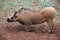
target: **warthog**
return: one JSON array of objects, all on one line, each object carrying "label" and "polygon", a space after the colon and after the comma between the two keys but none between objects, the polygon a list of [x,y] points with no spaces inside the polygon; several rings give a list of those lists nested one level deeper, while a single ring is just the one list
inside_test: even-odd
[{"label": "warthog", "polygon": [[31,30],[30,29],[30,26],[34,24],[40,24],[46,22],[48,22],[46,23],[50,26],[49,27],[48,33],[52,33],[53,32],[53,28],[54,24],[53,25],[53,20],[55,16],[55,12],[56,12],[55,8],[51,7],[46,7],[41,10],[36,12],[29,11],[25,11],[21,13],[19,12],[15,12],[13,16],[11,18],[7,18],[7,21],[10,22],[16,22],[16,21],[26,26],[25,29],[27,31]]}]

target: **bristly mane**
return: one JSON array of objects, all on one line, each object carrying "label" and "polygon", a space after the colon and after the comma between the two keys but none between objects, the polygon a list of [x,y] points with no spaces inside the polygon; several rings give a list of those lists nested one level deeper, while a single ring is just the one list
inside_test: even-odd
[{"label": "bristly mane", "polygon": [[13,17],[15,17],[15,15],[19,12],[15,11]]},{"label": "bristly mane", "polygon": [[29,11],[33,11],[29,8],[25,8],[23,7],[19,10],[18,11],[18,12],[22,12],[22,10],[26,10],[24,11],[28,10]]},{"label": "bristly mane", "polygon": [[22,7],[20,10],[16,11],[15,11],[13,16],[15,17],[15,15],[19,12],[20,14],[23,10],[27,11],[25,10],[32,11],[31,9]]}]

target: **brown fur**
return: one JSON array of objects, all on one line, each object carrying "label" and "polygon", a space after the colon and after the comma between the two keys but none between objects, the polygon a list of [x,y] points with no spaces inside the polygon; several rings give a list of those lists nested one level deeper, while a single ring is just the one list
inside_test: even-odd
[{"label": "brown fur", "polygon": [[53,25],[53,20],[55,16],[55,12],[56,12],[55,8],[51,7],[46,7],[40,11],[37,12],[25,11],[21,13],[22,14],[18,13],[16,14],[17,18],[13,20],[15,21],[22,22],[26,25],[25,30],[28,31],[29,31],[30,25],[35,24],[40,24],[46,22],[47,22],[47,23],[49,26],[49,31],[47,32],[52,33],[54,24]]}]

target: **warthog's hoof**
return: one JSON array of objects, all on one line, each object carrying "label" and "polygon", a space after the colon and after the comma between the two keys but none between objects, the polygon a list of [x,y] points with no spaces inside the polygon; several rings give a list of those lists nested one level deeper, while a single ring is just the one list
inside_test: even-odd
[{"label": "warthog's hoof", "polygon": [[27,32],[29,32],[30,29],[25,28],[24,30]]},{"label": "warthog's hoof", "polygon": [[52,32],[54,31],[51,31],[47,33],[51,34],[54,33]]},{"label": "warthog's hoof", "polygon": [[33,32],[34,31],[32,27],[28,28],[25,28],[25,31],[28,32]]}]

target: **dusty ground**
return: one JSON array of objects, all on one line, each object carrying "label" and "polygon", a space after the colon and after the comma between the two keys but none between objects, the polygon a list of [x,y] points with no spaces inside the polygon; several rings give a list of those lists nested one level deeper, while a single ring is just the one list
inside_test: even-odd
[{"label": "dusty ground", "polygon": [[25,26],[22,25],[16,22],[17,23],[7,23],[1,26],[0,27],[0,40],[60,40],[60,20],[55,20],[54,23],[54,32],[52,34],[48,34],[47,32],[48,28],[47,30],[48,25],[45,23],[44,24],[32,25],[33,30],[30,32],[25,32],[24,29]]}]

